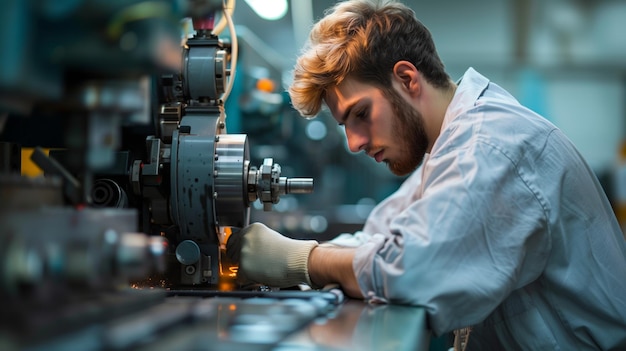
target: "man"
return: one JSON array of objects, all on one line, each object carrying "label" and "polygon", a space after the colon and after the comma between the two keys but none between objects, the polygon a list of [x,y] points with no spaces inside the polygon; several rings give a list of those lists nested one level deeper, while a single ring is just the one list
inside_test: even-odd
[{"label": "man", "polygon": [[240,275],[247,280],[280,287],[293,286],[303,282],[316,287],[337,282],[350,297],[424,306],[429,324],[436,336],[464,327],[471,327],[468,350],[549,350],[626,349],[626,243],[598,179],[560,129],[517,102],[512,96],[470,67],[456,85],[445,72],[428,30],[418,21],[413,11],[400,3],[357,0],[339,3],[313,27],[307,47],[297,62],[290,92],[294,107],[304,116],[315,116],[325,104],[339,124],[344,125],[350,151],[363,151],[380,162],[386,162],[393,173],[401,175],[413,172],[398,191],[374,208],[362,231],[354,236],[359,245],[324,244],[287,238],[257,222],[237,233],[228,243],[229,253],[240,262]]}]

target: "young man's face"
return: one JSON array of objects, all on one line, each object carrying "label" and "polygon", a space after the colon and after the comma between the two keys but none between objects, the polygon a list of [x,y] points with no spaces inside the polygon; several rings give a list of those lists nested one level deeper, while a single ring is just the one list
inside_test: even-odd
[{"label": "young man's face", "polygon": [[378,162],[386,162],[393,173],[397,175],[405,175],[411,172],[421,164],[429,144],[422,115],[398,94],[393,88],[383,91],[369,84],[359,82],[351,78],[347,78],[340,84],[326,91],[325,101],[336,121],[345,128],[349,149],[353,152],[358,152],[362,150]]}]

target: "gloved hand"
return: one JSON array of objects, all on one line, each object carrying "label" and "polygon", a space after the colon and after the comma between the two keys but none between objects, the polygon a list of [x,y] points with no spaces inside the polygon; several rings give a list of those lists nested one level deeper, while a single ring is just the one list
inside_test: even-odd
[{"label": "gloved hand", "polygon": [[238,279],[241,282],[251,281],[268,285],[274,287],[291,287],[303,283],[313,286],[308,273],[308,260],[310,252],[319,244],[315,240],[297,240],[288,238],[260,223],[254,223],[232,234],[227,243],[226,253],[233,262],[239,262]]}]

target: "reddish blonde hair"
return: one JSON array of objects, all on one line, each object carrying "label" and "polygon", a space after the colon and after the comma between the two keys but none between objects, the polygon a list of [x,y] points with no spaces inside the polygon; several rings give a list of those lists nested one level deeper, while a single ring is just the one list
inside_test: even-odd
[{"label": "reddish blonde hair", "polygon": [[374,84],[384,89],[390,87],[392,69],[395,63],[401,60],[412,62],[432,85],[443,88],[449,87],[451,82],[437,53],[430,33],[426,27],[416,19],[414,11],[402,3],[386,0],[351,0],[338,3],[327,11],[324,18],[315,24],[310,33],[309,39],[296,63],[293,73],[293,84],[288,88],[293,107],[304,117],[314,117],[319,113],[327,89],[340,83],[349,75],[362,82]]}]

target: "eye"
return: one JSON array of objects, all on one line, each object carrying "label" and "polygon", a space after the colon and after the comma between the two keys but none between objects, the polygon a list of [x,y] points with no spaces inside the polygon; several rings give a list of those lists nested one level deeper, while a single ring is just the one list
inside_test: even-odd
[{"label": "eye", "polygon": [[360,120],[364,120],[368,118],[368,110],[366,109],[360,109],[355,113],[355,117]]}]

